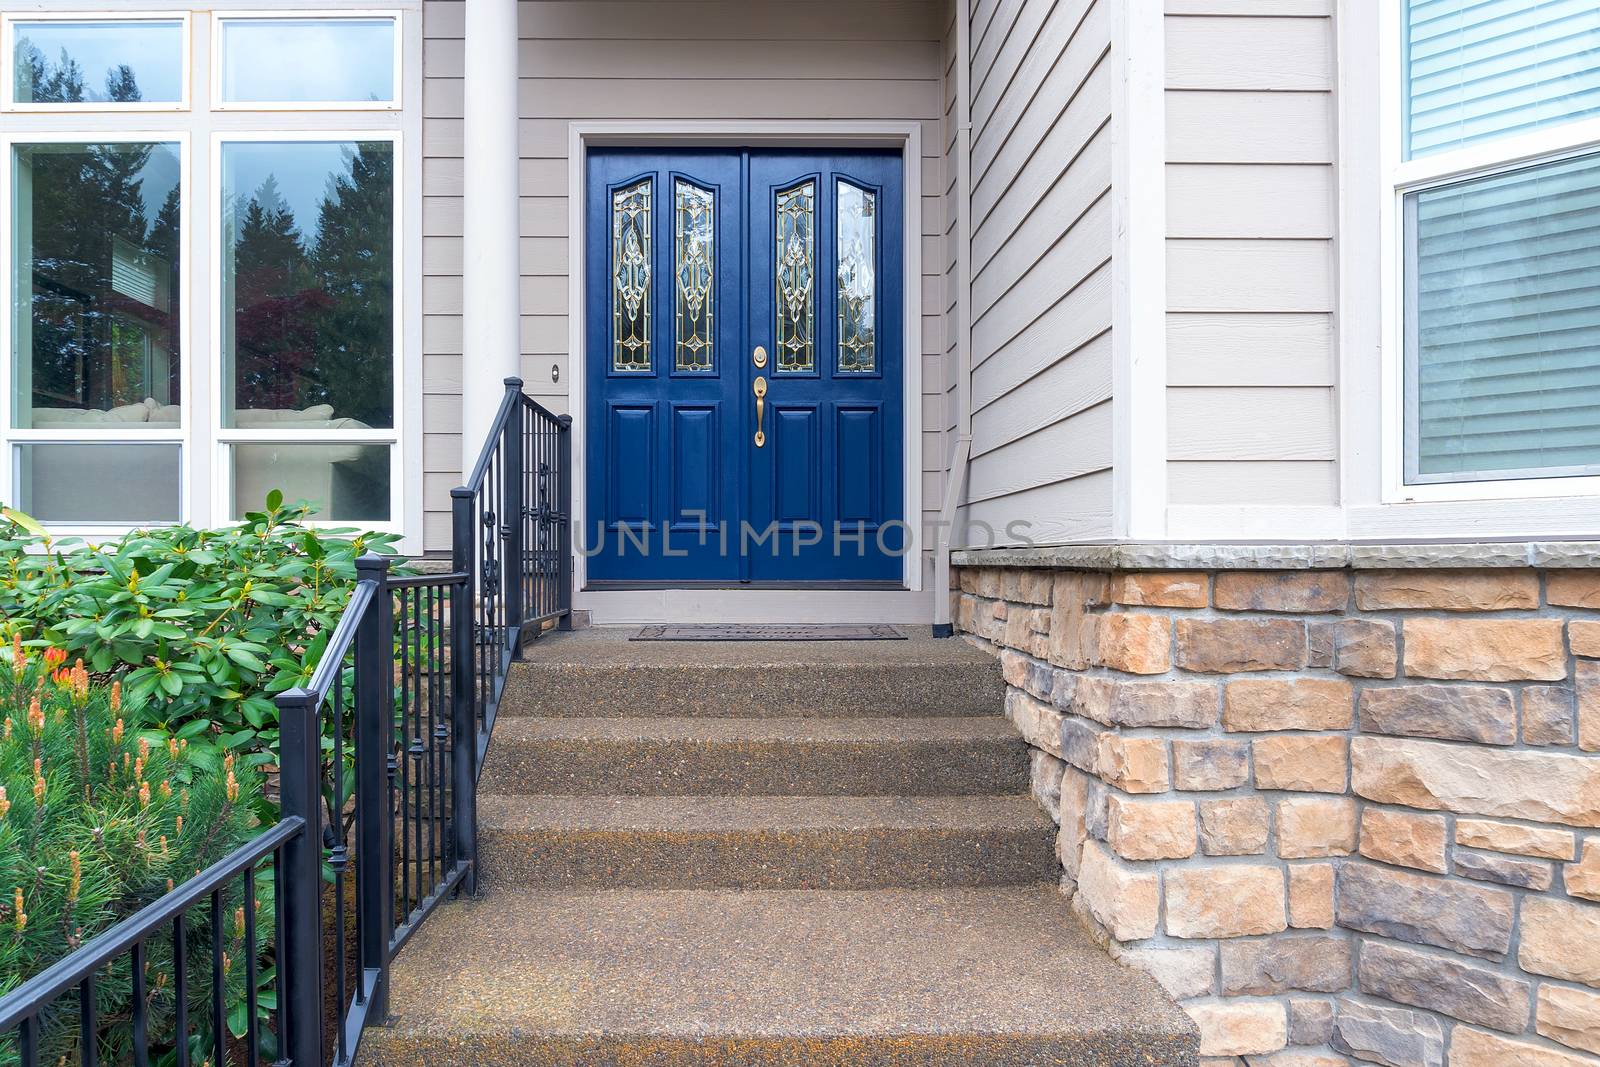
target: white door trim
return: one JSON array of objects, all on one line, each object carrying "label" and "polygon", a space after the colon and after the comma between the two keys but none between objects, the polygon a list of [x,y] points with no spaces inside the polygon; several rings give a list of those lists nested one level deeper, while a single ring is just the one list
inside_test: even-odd
[{"label": "white door trim", "polygon": [[585,422],[586,366],[584,213],[588,148],[607,145],[700,147],[722,145],[789,147],[883,147],[900,149],[903,161],[904,255],[904,518],[910,530],[911,549],[903,559],[902,591],[837,591],[764,589],[586,591],[586,559],[580,555],[574,560],[575,606],[596,612],[598,621],[667,621],[715,611],[720,619],[802,621],[796,610],[833,612],[832,618],[856,618],[911,622],[931,620],[931,604],[923,590],[922,470],[921,125],[918,121],[797,120],[793,121],[653,121],[611,120],[571,122],[568,127],[569,369],[572,376],[568,409],[573,419],[573,529],[582,529],[585,518]]}]

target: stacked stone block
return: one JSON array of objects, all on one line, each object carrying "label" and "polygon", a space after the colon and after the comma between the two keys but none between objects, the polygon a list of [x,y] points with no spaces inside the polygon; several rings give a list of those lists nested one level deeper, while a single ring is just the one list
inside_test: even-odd
[{"label": "stacked stone block", "polygon": [[1600,1061],[1600,570],[1499,569],[1100,571],[975,566],[958,571],[957,625],[998,652],[1008,685],[1006,712],[1033,748],[1034,792],[1059,823],[1058,851],[1073,906],[1120,960],[1154,974],[1200,1025],[1207,1066],[1596,1067]]}]

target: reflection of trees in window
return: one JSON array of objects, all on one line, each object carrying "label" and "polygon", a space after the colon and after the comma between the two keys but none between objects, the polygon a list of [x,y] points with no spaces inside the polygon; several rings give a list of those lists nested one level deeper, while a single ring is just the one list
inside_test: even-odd
[{"label": "reflection of trees in window", "polygon": [[[106,409],[153,398],[165,404],[177,400],[179,371],[175,330],[179,299],[179,202],[176,178],[146,172],[158,152],[175,165],[170,146],[133,143],[26,146],[18,151],[31,176],[29,201],[18,206],[31,228],[32,282],[32,403],[35,408],[74,407]],[[171,182],[153,222],[148,217],[146,181]]]},{"label": "reflection of trees in window", "polygon": [[52,64],[38,47],[25,36],[18,40],[16,52],[16,84],[18,100],[35,103],[136,102],[143,98],[131,66],[123,64],[106,71],[103,94],[91,93],[87,97],[83,71],[80,66],[63,47],[58,63]]},{"label": "reflection of trees in window", "polygon": [[386,143],[363,143],[344,150],[344,168],[329,175],[311,238],[282,197],[277,180],[269,175],[245,202],[234,204],[234,314],[235,402],[237,409],[300,409],[323,404],[332,405],[335,417],[351,417],[373,427],[392,427],[393,341],[393,202],[392,147]]}]

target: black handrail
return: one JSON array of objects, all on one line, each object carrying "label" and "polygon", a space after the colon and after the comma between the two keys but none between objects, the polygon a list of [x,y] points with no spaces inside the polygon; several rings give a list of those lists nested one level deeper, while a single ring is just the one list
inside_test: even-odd
[{"label": "black handrail", "polygon": [[[355,1060],[364,1028],[385,1018],[390,967],[396,953],[434,910],[458,891],[476,893],[476,784],[510,665],[527,637],[571,624],[571,419],[550,413],[522,393],[520,379],[509,378],[494,424],[466,484],[452,492],[452,570],[446,574],[389,576],[389,559],[369,553],[356,561],[358,582],[305,686],[278,694],[280,822],[0,999],[0,1034],[15,1033],[22,1067],[37,1067],[41,1053],[41,1021],[75,985],[83,1064],[96,1063],[96,972],[129,956],[134,992],[133,1030],[135,1067],[149,1063],[148,1013],[144,1006],[146,943],[170,926],[174,940],[174,1061],[189,1067],[188,910],[209,898],[212,972],[208,1012],[214,1065],[227,1063],[223,889],[239,880],[244,903],[247,1034],[243,1050],[248,1067],[260,1062],[255,946],[271,941],[277,1001],[271,1017],[278,1046],[274,1067],[345,1067]],[[277,911],[271,932],[258,931],[253,897],[255,872],[271,859]],[[345,893],[352,865],[356,884],[353,908]],[[332,883],[331,910],[323,897],[324,871]]]}]

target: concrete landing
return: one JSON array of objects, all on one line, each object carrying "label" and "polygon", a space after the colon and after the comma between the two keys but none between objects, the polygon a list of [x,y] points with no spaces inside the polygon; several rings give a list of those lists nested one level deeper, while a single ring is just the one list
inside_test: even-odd
[{"label": "concrete landing", "polygon": [[393,974],[394,1027],[367,1031],[361,1062],[386,1067],[447,1064],[516,1067],[1112,1067],[1191,1067],[1198,1063],[1193,1026],[1147,976],[1116,965],[1078,929],[1054,888],[749,892],[709,891],[504,892],[438,912],[407,947]]}]

